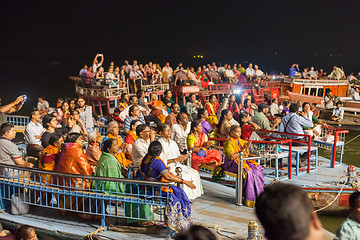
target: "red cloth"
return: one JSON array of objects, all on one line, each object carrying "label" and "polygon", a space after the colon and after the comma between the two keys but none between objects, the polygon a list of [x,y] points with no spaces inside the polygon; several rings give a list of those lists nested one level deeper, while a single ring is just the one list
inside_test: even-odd
[{"label": "red cloth", "polygon": [[252,133],[252,129],[251,125],[247,124],[245,126],[244,124],[241,128],[241,139],[246,140],[248,140],[250,137]]}]

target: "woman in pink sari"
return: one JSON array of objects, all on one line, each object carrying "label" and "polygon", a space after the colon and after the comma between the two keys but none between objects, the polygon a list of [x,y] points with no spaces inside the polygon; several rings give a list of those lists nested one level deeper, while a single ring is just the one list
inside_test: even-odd
[{"label": "woman in pink sari", "polygon": [[198,170],[201,164],[211,165],[216,166],[222,164],[222,157],[221,153],[217,150],[206,150],[211,146],[211,142],[208,139],[207,135],[203,132],[202,123],[198,120],[194,120],[191,125],[191,132],[188,137],[187,140],[188,149],[192,151],[192,168]]}]

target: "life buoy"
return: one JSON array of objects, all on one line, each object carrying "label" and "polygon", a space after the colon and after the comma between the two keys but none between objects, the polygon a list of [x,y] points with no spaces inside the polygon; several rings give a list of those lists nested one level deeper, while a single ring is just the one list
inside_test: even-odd
[{"label": "life buoy", "polygon": [[277,98],[277,94],[275,93],[274,92],[272,97],[274,98]]}]

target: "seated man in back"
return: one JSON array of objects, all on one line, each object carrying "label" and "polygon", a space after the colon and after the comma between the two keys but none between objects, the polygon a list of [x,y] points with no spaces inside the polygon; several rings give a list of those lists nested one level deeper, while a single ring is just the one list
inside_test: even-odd
[{"label": "seated man in back", "polygon": [[334,240],[340,240],[351,239],[356,240],[360,239],[360,230],[359,226],[360,222],[360,193],[359,191],[355,191],[350,195],[349,200],[349,204],[350,214],[348,217],[341,225],[338,229],[335,236]]},{"label": "seated man in back", "polygon": [[256,214],[265,230],[265,237],[269,240],[316,240],[323,239],[323,232],[321,223],[316,213],[315,213],[311,203],[307,195],[301,187],[292,184],[276,183],[264,189],[264,190],[257,199],[255,206]]},{"label": "seated man in back", "polygon": [[221,77],[219,75],[214,69],[210,68],[209,67],[209,71],[206,72],[207,75],[210,80],[210,82],[212,82],[214,84],[220,84],[221,82]]},{"label": "seated man in back", "polygon": [[132,150],[132,159],[133,163],[131,164],[131,168],[132,167],[136,170],[138,169],[142,160],[147,153],[148,152],[148,148],[151,142],[154,141],[155,137],[154,131],[150,130],[149,126],[145,124],[141,124],[136,127],[136,134],[138,137],[136,141],[134,142]]},{"label": "seated man in back", "polygon": [[343,120],[344,114],[344,109],[342,108],[342,104],[339,100],[336,104],[336,108],[333,109],[333,114],[332,112],[331,120],[335,121],[339,121]]},{"label": "seated man in back", "polygon": [[43,149],[41,142],[41,136],[42,134],[45,130],[40,122],[41,118],[40,112],[36,109],[31,112],[30,117],[30,122],[27,124],[24,132],[25,142],[27,146],[27,155],[35,157],[39,157]]},{"label": "seated man in back", "polygon": [[[304,134],[303,128],[305,127],[312,128],[314,127],[313,121],[309,119],[304,112],[300,111],[299,113],[299,105],[296,103],[292,103],[289,108],[289,114],[283,117],[280,124],[279,129],[280,132],[292,133],[297,134]],[[294,140],[305,141],[307,142],[307,138],[305,137],[300,136],[288,135],[287,137]],[[308,158],[308,152],[305,153],[301,155],[301,160],[300,165],[301,167]],[[305,144],[294,142],[291,144],[294,146],[304,145]]]},{"label": "seated man in back", "polygon": [[271,124],[267,117],[266,116],[269,111],[269,107],[267,103],[260,103],[258,106],[258,112],[256,113],[255,114],[252,119],[254,123],[258,125],[261,128],[259,129],[269,130],[273,131],[278,124],[280,123],[281,119],[277,118],[274,121],[273,125],[271,126],[270,126]]},{"label": "seated man in back", "polygon": [[[10,123],[5,123],[0,126],[0,163],[10,165],[16,165],[22,167],[27,167],[32,168],[33,166],[34,165],[23,160],[21,154],[18,149],[17,145],[12,142],[11,140],[12,140],[16,137],[16,133],[14,127],[14,125]],[[15,175],[13,176],[20,175],[17,171],[6,170],[6,174],[10,175],[11,177],[13,173]]]}]

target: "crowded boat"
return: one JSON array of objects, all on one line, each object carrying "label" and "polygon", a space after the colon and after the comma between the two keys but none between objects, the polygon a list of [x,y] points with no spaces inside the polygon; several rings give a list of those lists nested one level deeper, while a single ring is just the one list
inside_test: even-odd
[{"label": "crowded boat", "polygon": [[[1,113],[0,140],[0,164],[15,166],[62,174],[83,175],[99,178],[60,178],[58,185],[63,188],[89,190],[124,196],[135,191],[129,184],[133,181],[172,183],[167,187],[158,187],[169,199],[165,210],[143,203],[122,202],[119,206],[129,206],[130,212],[125,211],[124,216],[128,217],[127,224],[134,226],[155,226],[153,215],[158,211],[164,211],[167,226],[177,232],[189,228],[192,223],[191,204],[205,193],[201,179],[203,172],[210,172],[213,180],[222,178],[226,175],[241,179],[241,198],[239,203],[247,207],[255,207],[257,199],[264,190],[266,183],[265,172],[270,171],[276,180],[285,175],[290,179],[292,175],[291,146],[297,151],[295,166],[296,176],[300,172],[309,172],[318,169],[317,149],[315,158],[312,149],[318,144],[336,146],[330,160],[333,167],[341,161],[336,162],[337,141],[345,141],[338,136],[346,132],[328,125],[325,121],[341,122],[344,118],[343,102],[330,89],[324,93],[324,108],[332,112],[330,119],[319,119],[322,110],[313,102],[285,100],[280,98],[280,94],[259,100],[251,94],[245,95],[236,87],[224,93],[199,94],[204,90],[219,85],[250,86],[251,93],[264,88],[274,81],[272,76],[261,71],[258,65],[249,64],[246,69],[240,64],[218,66],[214,63],[195,68],[185,67],[180,62],[174,70],[168,61],[162,69],[157,63],[138,64],[135,59],[131,66],[128,60],[121,66],[111,62],[109,67],[104,67],[104,56],[98,53],[91,65],[84,65],[75,81],[78,86],[92,90],[118,90],[111,100],[116,104],[104,106],[100,101],[103,97],[80,94],[77,98],[59,97],[55,105],[51,106],[44,96],[39,96],[37,105],[29,114],[28,122],[23,130],[26,155],[22,154],[14,142],[17,126],[6,120],[5,115],[19,111],[28,99],[23,94],[12,102],[0,108]],[[294,64],[289,70],[289,77],[315,80],[323,78],[337,80],[346,78],[343,70],[336,66],[328,76],[323,69],[315,71],[313,67],[307,68],[301,73],[298,65]],[[78,210],[77,199],[66,196],[57,202],[62,215],[68,215],[67,209]],[[183,94],[185,101],[178,101],[181,94],[173,89],[196,86],[200,90]],[[42,184],[54,185],[54,177],[41,172],[38,179]],[[2,174],[16,178],[24,177],[23,172],[1,166],[8,170]],[[274,163],[273,159],[263,161],[270,151],[277,156],[275,166],[268,168],[267,163]],[[351,93],[354,101],[359,101],[359,89],[355,84]],[[85,210],[78,215],[85,219],[97,219]],[[100,178],[128,179],[128,182],[108,182]],[[157,85],[168,85],[162,92],[149,88]],[[150,196],[149,189],[141,189],[144,198]],[[44,194],[39,201],[47,201],[53,197]],[[284,156],[284,148],[280,150],[280,144],[289,148]],[[91,208],[88,202],[78,207]],[[94,98],[98,103],[98,110],[92,102]],[[351,75],[350,81],[355,81],[356,77]],[[131,216],[142,216],[134,220]],[[270,147],[276,142],[276,147]]]}]

